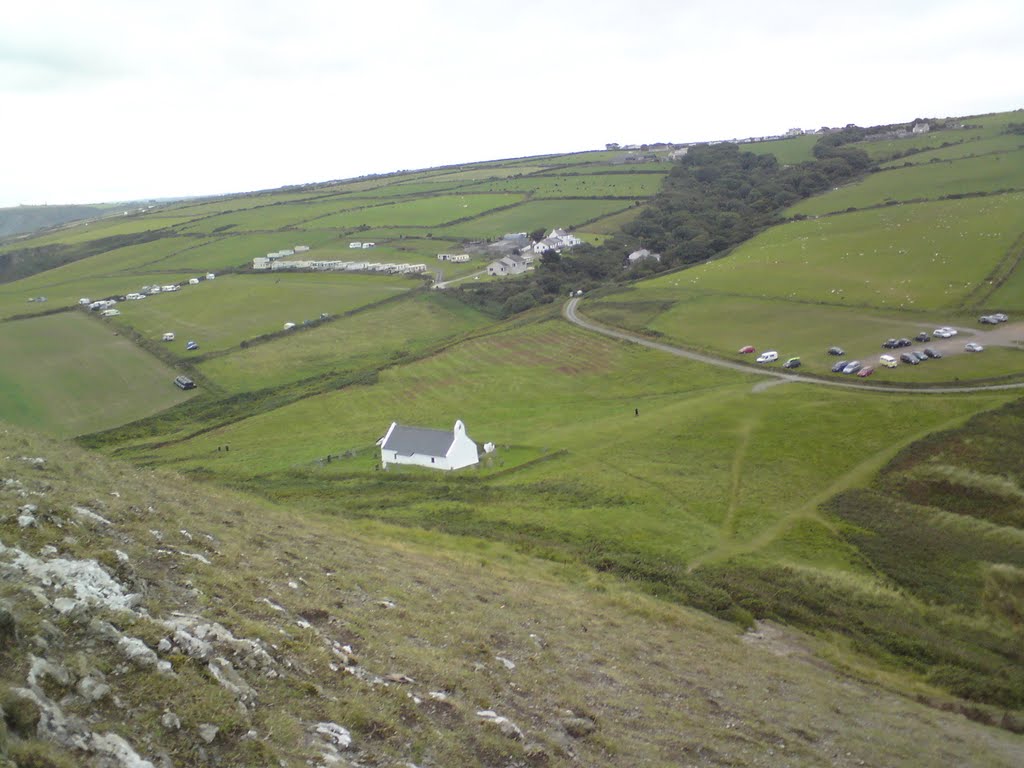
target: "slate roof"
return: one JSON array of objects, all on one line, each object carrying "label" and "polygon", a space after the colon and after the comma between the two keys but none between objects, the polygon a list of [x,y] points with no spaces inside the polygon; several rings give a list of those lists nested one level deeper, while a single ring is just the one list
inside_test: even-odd
[{"label": "slate roof", "polygon": [[454,431],[396,425],[382,446],[383,450],[394,451],[401,455],[410,456],[414,454],[442,457],[446,455],[454,440]]}]

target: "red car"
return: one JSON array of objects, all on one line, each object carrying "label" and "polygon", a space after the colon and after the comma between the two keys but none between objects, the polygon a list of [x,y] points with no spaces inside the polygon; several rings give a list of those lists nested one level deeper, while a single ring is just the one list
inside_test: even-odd
[{"label": "red car", "polygon": [[871,375],[874,371],[874,367],[870,366],[866,366],[856,373],[858,377],[867,377]]},{"label": "red car", "polygon": [[756,351],[754,346],[747,345],[739,349],[739,354],[748,354],[753,353]]}]

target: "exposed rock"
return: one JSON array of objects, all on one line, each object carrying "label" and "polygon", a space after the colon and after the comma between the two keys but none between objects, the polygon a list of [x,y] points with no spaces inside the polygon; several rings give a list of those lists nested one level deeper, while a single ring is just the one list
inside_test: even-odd
[{"label": "exposed rock", "polygon": [[108,756],[114,760],[116,765],[126,768],[155,768],[152,762],[142,759],[124,739],[114,733],[92,734],[92,746],[95,751]]},{"label": "exposed rock", "polygon": [[208,665],[209,672],[219,684],[231,693],[240,701],[245,704],[254,703],[257,695],[255,690],[245,681],[228,660],[222,657],[218,657],[211,660]]},{"label": "exposed rock", "polygon": [[203,723],[198,728],[198,732],[201,738],[208,744],[213,742],[219,731],[218,727],[209,723]]},{"label": "exposed rock", "polygon": [[104,698],[109,694],[111,690],[110,686],[100,680],[93,677],[83,677],[77,684],[76,689],[79,694],[88,701],[94,702]]},{"label": "exposed rock", "polygon": [[151,649],[140,639],[126,636],[122,636],[118,641],[118,648],[129,661],[142,668],[156,667],[159,660],[156,652]]},{"label": "exposed rock", "polygon": [[337,748],[346,749],[352,744],[352,739],[349,730],[333,722],[321,722],[316,725],[315,732]]},{"label": "exposed rock", "polygon": [[483,710],[476,713],[483,721],[491,724],[498,728],[503,735],[514,740],[522,741],[524,737],[523,733],[516,724],[506,717],[497,715],[493,710]]},{"label": "exposed rock", "polygon": [[515,669],[516,667],[515,663],[508,659],[501,656],[496,656],[495,659],[501,663],[510,671]]},{"label": "exposed rock", "polygon": [[38,527],[37,519],[31,514],[20,514],[17,519],[19,525],[21,528]]},{"label": "exposed rock", "polygon": [[181,726],[180,720],[176,714],[166,709],[161,717],[161,723],[164,728],[170,731],[175,731],[180,730]]},{"label": "exposed rock", "polygon": [[71,673],[63,666],[30,654],[30,665],[27,680],[30,687],[35,688],[43,678],[49,678],[63,687],[69,686],[72,680]]},{"label": "exposed rock", "polygon": [[0,604],[0,650],[7,650],[13,647],[18,641],[18,633],[16,620],[8,605],[4,604]]},{"label": "exposed rock", "polygon": [[72,511],[79,516],[101,524],[105,526],[111,525],[110,521],[100,515],[85,507],[73,506]]}]

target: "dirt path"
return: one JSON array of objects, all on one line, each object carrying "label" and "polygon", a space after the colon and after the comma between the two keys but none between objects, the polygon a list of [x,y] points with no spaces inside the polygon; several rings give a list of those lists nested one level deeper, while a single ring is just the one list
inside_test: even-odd
[{"label": "dirt path", "polygon": [[[602,325],[580,315],[577,310],[581,299],[577,297],[568,300],[563,307],[563,316],[570,322],[590,331],[691,360],[754,375],[823,386],[837,387],[862,391],[922,394],[947,394],[1020,389],[1024,387],[1024,382],[992,385],[924,387],[904,386],[883,386],[857,382],[819,378],[785,371],[758,367],[688,350],[675,346],[651,340],[630,332]],[[1017,346],[1024,343],[1024,323],[1006,323],[984,333],[969,329],[959,329],[984,345],[1007,346]],[[964,335],[959,335],[953,339],[937,340],[928,344],[945,354],[963,353]]]}]

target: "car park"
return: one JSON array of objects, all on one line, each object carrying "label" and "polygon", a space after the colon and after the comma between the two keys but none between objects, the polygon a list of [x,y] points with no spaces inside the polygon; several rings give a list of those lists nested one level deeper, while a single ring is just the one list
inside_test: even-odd
[{"label": "car park", "polygon": [[844,350],[840,347],[834,346],[828,349],[828,354],[834,356],[841,356],[845,354]]},{"label": "car park", "polygon": [[896,359],[889,355],[881,355],[879,359],[880,364],[888,368],[892,368],[897,367],[898,363]]},{"label": "car park", "polygon": [[941,352],[930,347],[923,349],[924,354],[933,359],[937,359],[942,358]]},{"label": "car park", "polygon": [[874,368],[871,366],[865,366],[858,371],[856,375],[859,377],[864,378],[870,376],[874,372]]},{"label": "car park", "polygon": [[799,357],[792,357],[786,361],[783,365],[784,368],[790,369],[794,369],[800,367],[801,361]]},{"label": "car park", "polygon": [[773,362],[778,359],[778,352],[771,350],[763,353],[755,360],[759,363],[764,363]]},{"label": "car park", "polygon": [[845,368],[849,361],[845,360],[840,360],[832,366],[831,371],[834,372],[841,372]]},{"label": "car park", "polygon": [[931,336],[925,332],[921,332],[914,337],[916,342],[926,342],[931,340]]},{"label": "car park", "polygon": [[848,375],[856,373],[861,370],[863,366],[860,362],[855,360],[850,362],[843,368],[842,373]]},{"label": "car park", "polygon": [[915,356],[908,352],[900,354],[900,360],[908,364],[914,365],[918,365],[920,362]]},{"label": "car park", "polygon": [[756,352],[755,347],[748,345],[743,347],[738,350],[739,354],[748,354]]},{"label": "car park", "polygon": [[973,342],[969,342],[964,346],[965,351],[972,352],[980,352],[984,350],[984,347],[980,344]]}]

